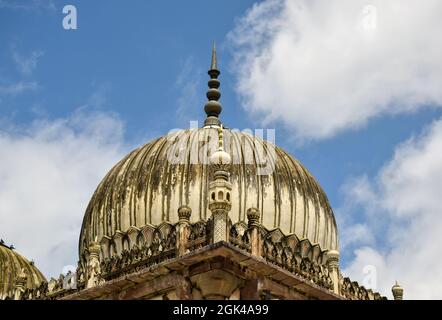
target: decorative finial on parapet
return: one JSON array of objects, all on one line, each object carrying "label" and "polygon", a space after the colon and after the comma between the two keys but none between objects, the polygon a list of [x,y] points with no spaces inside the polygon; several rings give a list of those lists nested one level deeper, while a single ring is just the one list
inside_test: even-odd
[{"label": "decorative finial on parapet", "polygon": [[99,257],[100,257],[101,246],[98,240],[97,235],[94,240],[88,248],[89,255],[87,265],[87,285],[86,283],[87,288],[94,287],[102,283],[100,261]]},{"label": "decorative finial on parapet", "polygon": [[403,300],[403,288],[399,285],[397,281],[396,281],[394,286],[392,287],[392,291],[394,299],[395,300]]},{"label": "decorative finial on parapet", "polygon": [[259,224],[260,217],[260,213],[259,209],[255,208],[249,208],[247,211],[248,224],[250,228],[251,227],[258,226]]},{"label": "decorative finial on parapet", "polygon": [[333,290],[335,294],[340,294],[339,281],[339,259],[340,255],[338,251],[336,250],[329,250],[327,253],[327,265],[329,270],[330,276],[333,282]]},{"label": "decorative finial on parapet", "polygon": [[26,270],[23,268],[21,268],[20,272],[19,272],[15,281],[14,301],[15,300],[20,300],[24,291],[25,291],[27,280],[28,276]]},{"label": "decorative finial on parapet", "polygon": [[177,226],[177,238],[176,247],[178,256],[182,256],[188,252],[188,242],[191,231],[190,228],[190,219],[192,211],[190,207],[186,205],[183,205],[178,208],[178,214],[179,220]]},{"label": "decorative finial on parapet", "polygon": [[334,267],[338,268],[339,266],[339,259],[340,255],[338,251],[334,250],[329,250],[327,253],[327,263],[330,267]]},{"label": "decorative finial on parapet", "polygon": [[191,212],[192,212],[191,208],[185,205],[178,207],[178,216],[180,221],[184,221],[182,220],[188,221],[190,220]]},{"label": "decorative finial on parapet", "polygon": [[257,256],[261,256],[262,241],[259,230],[260,213],[259,209],[255,208],[250,208],[247,210],[248,228],[249,226],[250,246],[251,254]]},{"label": "decorative finial on parapet", "polygon": [[207,117],[204,123],[204,126],[219,126],[221,123],[219,119],[219,116],[222,110],[222,106],[219,101],[221,94],[219,90],[220,84],[218,77],[220,73],[217,66],[217,57],[215,43],[213,44],[212,53],[211,65],[208,72],[210,79],[208,82],[209,89],[206,94],[208,100],[206,104],[204,109],[207,115]]}]

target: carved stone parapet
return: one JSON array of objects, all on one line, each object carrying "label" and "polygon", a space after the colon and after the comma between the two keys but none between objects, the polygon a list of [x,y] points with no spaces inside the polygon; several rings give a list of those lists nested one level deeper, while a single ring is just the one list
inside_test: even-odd
[{"label": "carved stone parapet", "polygon": [[386,300],[385,296],[381,296],[378,292],[374,292],[370,289],[366,289],[364,286],[360,286],[356,281],[351,281],[348,277],[342,278],[341,276],[340,280],[341,286],[341,295],[347,299],[354,300]]}]

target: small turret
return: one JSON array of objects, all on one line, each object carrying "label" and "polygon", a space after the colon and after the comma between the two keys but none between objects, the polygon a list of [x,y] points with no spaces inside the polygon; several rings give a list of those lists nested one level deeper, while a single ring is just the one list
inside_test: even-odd
[{"label": "small turret", "polygon": [[214,170],[213,179],[209,184],[209,209],[211,210],[212,214],[214,230],[213,235],[213,242],[224,241],[228,241],[228,214],[231,209],[232,204],[231,201],[231,194],[232,186],[229,180],[230,175],[229,173],[229,169],[231,162],[231,157],[223,148],[223,137],[222,126],[218,129],[219,143],[219,149],[210,156],[210,164]]},{"label": "small turret", "polygon": [[392,293],[395,301],[396,300],[403,300],[403,288],[399,285],[397,281],[396,281],[394,286],[392,288]]}]

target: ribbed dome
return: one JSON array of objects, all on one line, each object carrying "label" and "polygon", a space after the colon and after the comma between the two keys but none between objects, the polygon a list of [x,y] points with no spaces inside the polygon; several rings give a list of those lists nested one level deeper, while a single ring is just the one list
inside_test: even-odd
[{"label": "ribbed dome", "polygon": [[[127,231],[131,226],[142,227],[148,224],[159,225],[164,221],[177,222],[178,218],[177,211],[181,205],[188,205],[192,210],[191,221],[207,220],[211,214],[207,206],[207,190],[211,175],[208,158],[217,148],[218,134],[216,128],[201,128],[176,132],[155,140],[133,151],[113,167],[99,185],[87,207],[81,231],[79,249],[81,255],[86,247],[97,238],[99,242],[104,235],[111,237],[118,231]],[[246,133],[224,129],[225,151],[231,154],[232,162],[231,172],[232,194],[232,207],[229,216],[233,223],[240,221],[247,221],[246,214],[248,208],[255,207],[261,210],[261,223],[268,229],[280,228],[285,234],[295,233],[300,239],[308,238],[312,244],[318,243],[323,250],[338,249],[338,240],[336,222],[331,208],[324,192],[311,174],[295,159],[280,148],[270,143]]]},{"label": "ribbed dome", "polygon": [[29,261],[15,251],[0,243],[0,298],[4,298],[6,295],[10,295],[14,289],[17,280],[23,270],[26,277],[26,288],[37,288],[42,282],[46,280],[42,273]]}]

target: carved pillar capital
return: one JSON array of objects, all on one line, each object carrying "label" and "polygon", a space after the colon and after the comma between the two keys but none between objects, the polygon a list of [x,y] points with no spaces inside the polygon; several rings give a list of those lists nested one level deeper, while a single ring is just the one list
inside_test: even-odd
[{"label": "carved pillar capital", "polygon": [[101,247],[100,243],[96,242],[93,242],[88,248],[89,255],[89,259],[94,258],[99,259],[99,255],[100,253]]},{"label": "carved pillar capital", "polygon": [[338,268],[339,268],[339,259],[340,255],[338,251],[334,250],[331,250],[327,252],[327,264],[329,268],[329,269]]}]

